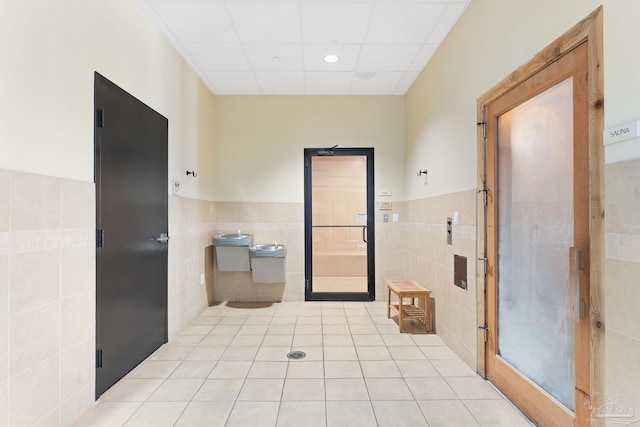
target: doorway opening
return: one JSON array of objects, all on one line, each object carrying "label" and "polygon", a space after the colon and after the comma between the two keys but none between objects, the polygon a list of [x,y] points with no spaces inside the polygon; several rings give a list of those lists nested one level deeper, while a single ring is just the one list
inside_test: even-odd
[{"label": "doorway opening", "polygon": [[305,167],[305,299],[309,301],[315,300],[352,301],[372,301],[375,296],[375,250],[373,164],[373,148],[332,148],[330,149],[305,149],[304,155]]}]

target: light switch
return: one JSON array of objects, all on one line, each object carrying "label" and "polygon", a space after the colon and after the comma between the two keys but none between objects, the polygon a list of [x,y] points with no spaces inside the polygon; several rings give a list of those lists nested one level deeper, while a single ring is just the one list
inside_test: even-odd
[{"label": "light switch", "polygon": [[395,223],[399,222],[399,214],[397,213],[393,213],[393,222]]},{"label": "light switch", "polygon": [[459,216],[458,211],[455,211],[453,215],[453,225],[458,225],[459,223]]}]

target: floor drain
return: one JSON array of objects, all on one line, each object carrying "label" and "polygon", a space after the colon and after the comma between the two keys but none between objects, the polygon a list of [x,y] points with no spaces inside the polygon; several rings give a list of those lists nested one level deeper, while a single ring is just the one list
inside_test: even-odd
[{"label": "floor drain", "polygon": [[304,358],[306,355],[307,354],[301,351],[292,351],[287,354],[288,359],[292,359],[296,360]]}]

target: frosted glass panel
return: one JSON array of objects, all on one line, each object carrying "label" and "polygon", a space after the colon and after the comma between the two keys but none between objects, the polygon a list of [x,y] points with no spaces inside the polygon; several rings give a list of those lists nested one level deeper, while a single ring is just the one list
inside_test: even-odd
[{"label": "frosted glass panel", "polygon": [[498,122],[498,288],[499,292],[498,313],[498,347],[501,356],[570,409],[574,410],[574,347],[573,326],[569,310],[569,250],[573,243],[573,91],[571,77],[499,117]]}]

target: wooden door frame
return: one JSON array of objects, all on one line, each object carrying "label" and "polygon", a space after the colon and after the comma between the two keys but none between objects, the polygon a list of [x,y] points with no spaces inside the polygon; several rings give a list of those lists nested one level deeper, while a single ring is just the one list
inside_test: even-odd
[{"label": "wooden door frame", "polygon": [[[604,117],[602,21],[602,6],[593,12],[563,35],[542,50],[526,63],[518,68],[477,100],[477,116],[479,125],[485,123],[485,106],[509,91],[581,44],[586,43],[588,52],[588,84],[589,195],[590,262],[589,266],[590,286],[589,316],[583,320],[590,323],[590,353],[588,382],[590,395],[604,392],[604,309],[603,305],[604,209],[603,199],[604,189],[604,168],[603,139]],[[491,199],[495,195],[485,191],[487,186],[486,162],[487,158],[486,143],[486,126],[478,126],[478,187],[477,210],[477,252],[479,261],[487,257],[485,196]],[[486,274],[492,272],[492,266],[487,263],[485,271],[479,263],[477,278],[478,289],[477,294],[478,328],[484,327],[487,323],[487,291]],[[478,329],[478,372],[486,378],[486,353],[489,347],[485,342],[485,331]],[[580,402],[576,402],[576,411],[577,425],[588,425],[588,414],[584,414],[585,408]],[[488,331],[488,339],[496,339],[492,331]],[[544,425],[554,425],[550,418]]]}]

